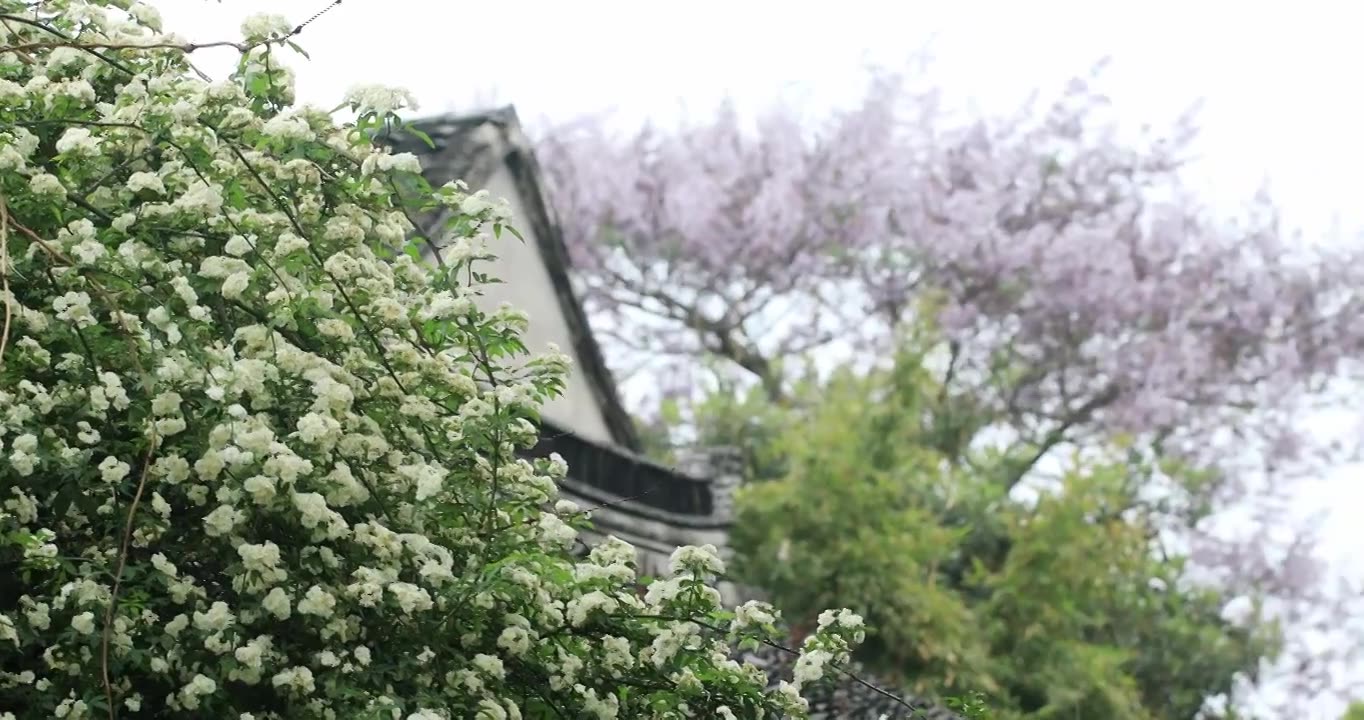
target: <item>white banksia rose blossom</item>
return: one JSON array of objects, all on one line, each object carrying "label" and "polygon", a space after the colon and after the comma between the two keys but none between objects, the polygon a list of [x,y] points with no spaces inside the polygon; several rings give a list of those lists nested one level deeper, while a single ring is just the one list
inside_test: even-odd
[{"label": "white banksia rose blossom", "polygon": [[243,235],[232,235],[224,245],[224,251],[235,257],[240,257],[252,251],[252,245]]},{"label": "white banksia rose blossom", "polygon": [[619,606],[619,602],[614,598],[598,590],[594,590],[570,601],[568,605],[567,614],[572,626],[583,626],[594,613],[599,612],[608,614],[615,611]]},{"label": "white banksia rose blossom", "polygon": [[130,174],[124,185],[130,192],[146,192],[158,195],[164,195],[166,191],[163,180],[156,173],[144,171],[138,171]]},{"label": "white banksia rose blossom", "polygon": [[79,614],[72,618],[71,623],[71,627],[77,632],[84,635],[89,635],[94,633],[95,629],[95,618],[92,612],[87,611]]},{"label": "white banksia rose blossom", "polygon": [[29,188],[34,195],[53,197],[65,197],[68,191],[57,176],[43,172],[34,173],[29,182]]},{"label": "white banksia rose blossom", "polygon": [[217,683],[212,679],[202,674],[196,674],[180,691],[180,699],[186,709],[195,709],[199,707],[202,697],[212,695],[217,689]]},{"label": "white banksia rose blossom", "polygon": [[834,657],[828,650],[816,649],[801,654],[795,666],[793,684],[799,687],[812,682],[817,681],[823,677],[826,671],[825,666]]},{"label": "white banksia rose blossom", "polygon": [[306,591],[303,598],[297,604],[296,609],[298,613],[303,614],[315,615],[324,618],[330,617],[333,613],[336,606],[336,598],[319,586],[314,585]]},{"label": "white banksia rose blossom", "polygon": [[[161,712],[241,720],[307,718],[519,718],[547,697],[569,718],[800,715],[791,685],[769,691],[761,670],[737,661],[727,636],[764,637],[776,613],[756,604],[726,614],[711,580],[725,569],[714,546],[674,552],[671,575],[636,593],[637,551],[617,538],[589,542],[588,517],[558,493],[571,468],[560,456],[530,459],[540,405],[561,391],[572,361],[557,349],[531,356],[479,351],[519,344],[533,319],[513,306],[489,312],[476,303],[507,240],[493,226],[516,223],[509,202],[455,181],[435,188],[420,176],[424,151],[414,146],[377,150],[369,135],[377,123],[401,131],[415,100],[403,89],[361,84],[344,97],[366,128],[293,103],[295,77],[285,39],[294,27],[279,15],[254,15],[241,25],[247,48],[235,72],[221,81],[200,80],[153,8],[124,0],[0,1],[0,12],[32,21],[0,25],[0,44],[32,45],[22,58],[0,54],[0,189],[9,222],[4,245],[12,290],[0,385],[0,584],[14,601],[0,609],[0,720],[99,717],[108,699],[126,715]],[[833,613],[807,644],[799,679],[840,665],[863,629],[851,614]],[[449,220],[435,231],[447,267],[402,252],[419,216]],[[107,643],[110,686],[102,684],[100,650]],[[620,693],[628,685],[672,688],[650,693]],[[79,45],[118,46],[93,55]]]},{"label": "white banksia rose blossom", "polygon": [[498,637],[497,643],[498,647],[504,650],[512,656],[521,656],[530,648],[531,640],[528,630],[524,627],[514,626],[509,626],[502,631]]},{"label": "white banksia rose blossom", "polygon": [[692,573],[704,576],[709,576],[723,574],[725,570],[724,562],[719,556],[717,548],[709,544],[699,546],[685,546],[677,548],[669,558],[669,572],[673,575]]},{"label": "white banksia rose blossom", "polygon": [[420,108],[410,91],[402,88],[373,84],[360,84],[353,86],[346,91],[344,100],[360,113],[372,112],[381,115],[386,115],[403,109],[416,110]]},{"label": "white banksia rose blossom", "polygon": [[774,696],[782,705],[785,712],[796,714],[803,714],[808,711],[809,702],[800,694],[800,687],[793,683],[783,680],[778,683]]},{"label": "white banksia rose blossom", "polygon": [[213,602],[206,612],[193,612],[193,625],[196,629],[212,633],[224,630],[235,622],[236,618],[224,601]]},{"label": "white banksia rose blossom", "polygon": [[90,129],[82,127],[73,127],[66,130],[57,141],[55,147],[59,153],[88,157],[97,157],[100,153],[100,139],[92,135]]},{"label": "white banksia rose blossom", "polygon": [[235,649],[233,655],[237,661],[252,670],[259,670],[262,666],[263,660],[270,646],[271,641],[268,636],[260,636],[242,646]]},{"label": "white banksia rose blossom", "polygon": [[143,2],[134,2],[127,9],[130,16],[143,25],[156,32],[160,32],[162,27],[162,18],[159,12],[155,8],[148,4]]},{"label": "white banksia rose blossom", "polygon": [[286,256],[306,249],[310,246],[307,240],[290,232],[287,231],[280,234],[275,243],[273,250],[273,254],[278,257]]},{"label": "white banksia rose blossom", "polygon": [[410,153],[399,153],[395,154],[383,151],[376,151],[367,156],[362,163],[361,168],[362,174],[368,176],[378,172],[403,173],[420,173],[422,169],[419,158]]},{"label": "white banksia rose blossom", "polygon": [[151,558],[151,563],[154,568],[168,577],[174,578],[179,574],[174,564],[167,559],[163,553],[156,553]]},{"label": "white banksia rose blossom", "polygon": [[506,198],[495,198],[486,190],[479,190],[464,197],[459,206],[460,211],[471,216],[487,216],[491,219],[498,220],[510,218],[510,206]]},{"label": "white banksia rose blossom", "polygon": [[279,586],[271,589],[261,601],[262,608],[271,615],[280,620],[287,620],[292,612],[291,601],[287,592]]},{"label": "white banksia rose blossom", "polygon": [[271,679],[271,684],[276,688],[281,690],[287,694],[302,695],[310,695],[315,689],[315,677],[310,668],[303,666],[294,666],[276,673]]},{"label": "white banksia rose blossom", "polygon": [[242,23],[240,29],[241,34],[248,40],[260,40],[284,36],[290,32],[291,26],[286,18],[278,14],[260,13],[247,17]]},{"label": "white banksia rose blossom", "polygon": [[114,457],[107,457],[97,466],[101,473],[101,477],[105,483],[115,483],[125,478],[129,473],[132,467],[127,463],[121,461]]},{"label": "white banksia rose blossom", "polygon": [[752,629],[759,629],[776,623],[779,613],[769,604],[761,601],[751,600],[743,603],[735,608],[731,629],[737,632],[743,632]]},{"label": "white banksia rose blossom", "polygon": [[219,537],[229,535],[243,518],[243,512],[230,505],[220,505],[203,518],[203,526],[206,533],[209,537]]},{"label": "white banksia rose blossom", "polygon": [[271,119],[264,124],[261,131],[265,135],[279,141],[300,140],[312,140],[315,136],[305,119],[297,117],[278,116]]}]

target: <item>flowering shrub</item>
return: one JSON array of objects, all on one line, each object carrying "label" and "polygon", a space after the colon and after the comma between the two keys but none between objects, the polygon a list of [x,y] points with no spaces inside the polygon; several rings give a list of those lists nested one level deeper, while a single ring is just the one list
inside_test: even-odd
[{"label": "flowering shrub", "polygon": [[[759,603],[726,612],[711,581],[725,570],[713,547],[681,548],[672,558],[671,575],[636,595],[633,547],[612,538],[577,560],[568,552],[586,516],[555,494],[567,468],[559,458],[529,462],[515,452],[536,442],[537,407],[562,388],[569,360],[557,351],[531,357],[517,338],[528,318],[511,308],[485,314],[473,302],[490,242],[509,228],[506,205],[456,184],[431,189],[414,157],[377,149],[374,134],[400,124],[405,92],[359,87],[347,99],[358,120],[338,126],[325,110],[292,107],[292,75],[278,57],[290,27],[273,16],[248,19],[237,72],[217,84],[194,76],[184,39],[162,33],[154,9],[125,2],[0,0],[0,275],[4,304],[0,364],[0,719],[59,717],[359,718],[686,717],[749,718],[805,714],[800,690],[843,663],[862,634],[860,617],[831,611],[808,641],[791,682],[769,689],[762,670],[732,660],[737,646],[768,642],[779,618]],[[408,214],[444,212],[447,248],[431,267]]]}]

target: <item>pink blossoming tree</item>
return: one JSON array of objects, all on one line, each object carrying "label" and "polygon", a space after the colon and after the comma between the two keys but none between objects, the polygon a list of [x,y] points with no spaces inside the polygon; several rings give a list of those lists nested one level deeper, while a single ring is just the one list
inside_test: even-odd
[{"label": "pink blossoming tree", "polygon": [[[753,380],[771,402],[786,402],[797,375],[790,359],[852,347],[860,357],[884,357],[909,329],[932,325],[940,346],[942,385],[979,427],[1000,430],[1015,468],[1003,482],[1023,482],[1050,453],[1099,437],[1136,437],[1155,451],[1222,470],[1210,501],[1252,503],[1261,518],[1249,535],[1183,528],[1195,558],[1222,583],[1275,596],[1289,620],[1306,622],[1325,602],[1307,539],[1270,543],[1291,478],[1320,459],[1297,430],[1304,405],[1360,351],[1364,334],[1355,256],[1305,247],[1284,228],[1268,195],[1255,196],[1236,220],[1220,220],[1187,185],[1183,171],[1197,138],[1192,112],[1161,135],[1125,136],[1093,82],[1077,79],[1047,104],[1031,102],[1010,116],[961,120],[931,91],[919,91],[895,76],[877,75],[862,103],[813,130],[787,110],[768,113],[750,131],[730,106],[709,122],[666,133],[649,128],[627,137],[614,136],[594,121],[549,132],[540,149],[587,303],[620,356],[631,350],[672,357],[676,368],[705,368],[728,380]],[[689,383],[680,393],[694,393],[696,374],[669,372]],[[1323,680],[1302,663],[1296,677]]]}]

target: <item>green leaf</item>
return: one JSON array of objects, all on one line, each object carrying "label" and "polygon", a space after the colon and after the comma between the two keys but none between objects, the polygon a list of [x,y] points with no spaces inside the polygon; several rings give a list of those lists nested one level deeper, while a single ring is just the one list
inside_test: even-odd
[{"label": "green leaf", "polygon": [[286,41],[286,45],[291,49],[308,59],[311,59],[311,56],[301,47],[292,41]]},{"label": "green leaf", "polygon": [[435,143],[427,133],[416,127],[409,125],[403,125],[403,131],[419,139],[429,148],[434,150],[436,147]]}]

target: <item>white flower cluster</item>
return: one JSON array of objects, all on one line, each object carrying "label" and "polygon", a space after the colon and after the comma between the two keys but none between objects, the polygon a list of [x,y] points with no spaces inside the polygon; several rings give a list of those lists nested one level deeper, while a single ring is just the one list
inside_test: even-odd
[{"label": "white flower cluster", "polygon": [[346,93],[345,102],[349,104],[359,113],[375,113],[381,116],[386,116],[404,109],[417,110],[419,106],[409,91],[400,88],[371,84],[353,85]]},{"label": "white flower cluster", "polygon": [[851,648],[864,640],[865,632],[862,617],[847,610],[834,611],[826,610],[818,616],[818,630],[805,640],[795,666],[792,687],[798,692],[803,686],[817,681],[824,677],[835,667],[847,663]]},{"label": "white flower cluster", "polygon": [[[236,75],[220,84],[198,79],[152,9],[127,1],[0,2],[0,12],[33,19],[0,25],[0,188],[10,277],[0,407],[0,720],[102,716],[107,697],[123,709],[251,720],[294,718],[518,718],[531,711],[574,717],[761,717],[800,710],[789,689],[767,692],[761,670],[734,662],[714,578],[725,571],[714,546],[677,550],[670,576],[636,593],[635,548],[612,537],[578,560],[570,554],[586,516],[555,500],[567,468],[560,457],[530,462],[517,453],[537,440],[528,418],[563,385],[569,362],[561,353],[491,361],[478,347],[514,345],[528,319],[516,309],[479,310],[469,275],[422,265],[400,250],[413,228],[392,189],[394,174],[421,172],[417,157],[376,151],[365,137],[314,108],[292,108],[293,76],[274,53],[290,25],[277,16],[252,17],[241,29],[251,43]],[[429,192],[424,209],[451,213],[455,267],[489,258],[491,229],[510,220],[506,204],[455,183]],[[404,91],[364,86],[347,98],[362,111],[389,114],[414,104]],[[837,614],[819,633],[822,653],[805,664],[824,666],[846,649],[850,618]],[[735,613],[733,627],[755,636],[773,626],[775,613],[754,604]],[[62,37],[116,48],[96,55],[52,44]],[[14,43],[34,46],[22,56],[2,48]]]},{"label": "white flower cluster", "polygon": [[250,16],[245,19],[241,26],[241,33],[247,40],[256,41],[285,36],[290,32],[291,27],[287,19],[280,15],[263,13]]}]

